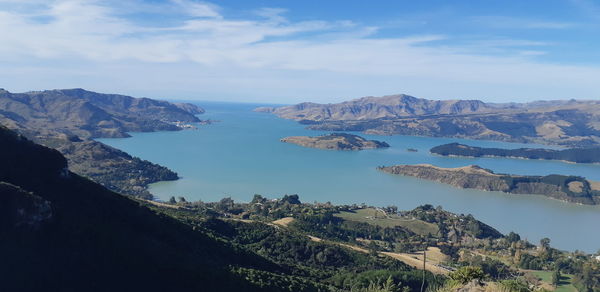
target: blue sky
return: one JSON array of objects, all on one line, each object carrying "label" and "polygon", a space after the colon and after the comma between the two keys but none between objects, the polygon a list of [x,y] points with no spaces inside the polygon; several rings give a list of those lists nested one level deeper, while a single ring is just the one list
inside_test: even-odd
[{"label": "blue sky", "polygon": [[191,0],[119,1],[67,0],[0,0],[0,34],[3,40],[0,49],[0,87],[16,92],[41,89],[81,87],[92,90],[158,98],[284,103],[307,101],[335,102],[368,95],[375,96],[402,93],[433,99],[465,98],[499,102],[547,99],[600,99],[600,0],[498,1],[224,1],[204,2]]}]

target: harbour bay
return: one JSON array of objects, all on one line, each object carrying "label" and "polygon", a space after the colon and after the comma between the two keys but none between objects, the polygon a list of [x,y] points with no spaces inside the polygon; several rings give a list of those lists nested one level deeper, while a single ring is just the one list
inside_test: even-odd
[{"label": "harbour bay", "polygon": [[[427,163],[445,167],[455,167],[476,164],[499,173],[535,175],[558,174],[580,175],[592,180],[600,180],[600,165],[588,164],[574,164],[552,161],[494,158],[459,158],[434,156],[428,151],[431,147],[452,142],[456,142],[483,147],[515,148],[535,146],[513,143],[425,137],[360,135],[366,138],[384,141],[390,144],[391,148],[356,151],[334,151],[305,148],[292,144],[282,143],[278,140],[286,136],[319,135],[327,132],[309,130],[294,121],[280,119],[270,114],[251,112],[255,104],[206,103],[197,103],[208,111],[199,118],[219,121],[210,125],[198,125],[198,129],[172,132],[132,133],[132,138],[104,139],[100,141],[139,157],[171,168],[181,176],[180,180],[153,184],[150,190],[158,199],[165,200],[172,196],[182,196],[189,200],[215,201],[227,196],[240,201],[249,201],[255,193],[270,197],[279,197],[285,194],[298,194],[303,201],[329,202],[340,204],[365,204],[380,206],[394,205],[406,210],[424,204],[440,205],[453,212],[470,214],[504,233],[514,231],[535,243],[544,237],[551,238],[553,246],[563,249],[595,252],[600,244],[600,234],[595,231],[600,220],[600,207],[576,205],[539,196],[528,196],[458,189],[450,186],[412,178],[389,175],[375,169],[381,165]],[[414,148],[419,152],[408,152],[407,148]]]}]

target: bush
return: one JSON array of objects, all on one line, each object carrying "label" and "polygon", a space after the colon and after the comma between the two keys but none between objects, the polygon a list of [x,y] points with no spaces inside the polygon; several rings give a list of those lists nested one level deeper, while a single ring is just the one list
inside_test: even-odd
[{"label": "bush", "polygon": [[480,267],[466,266],[467,267],[462,267],[455,271],[449,274],[449,277],[453,280],[458,282],[462,284],[466,284],[474,280],[480,281],[484,279],[485,275],[483,271]]}]

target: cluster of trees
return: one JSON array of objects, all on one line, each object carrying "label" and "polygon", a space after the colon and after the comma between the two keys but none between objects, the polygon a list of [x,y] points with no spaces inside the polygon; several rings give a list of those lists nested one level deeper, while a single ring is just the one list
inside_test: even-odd
[{"label": "cluster of trees", "polygon": [[576,288],[580,291],[585,292],[596,292],[600,291],[600,262],[596,260],[584,262],[579,266],[579,268],[574,276],[574,284]]},{"label": "cluster of trees", "polygon": [[490,148],[485,148],[472,146],[456,143],[450,143],[431,148],[430,152],[440,155],[449,156],[482,157],[488,156],[493,157],[511,157],[531,159],[558,160],[580,163],[595,163],[600,162],[600,147],[590,148],[581,148],[558,150],[539,148],[526,148],[512,149]]},{"label": "cluster of trees", "polygon": [[[600,191],[592,190],[590,182],[583,177],[577,176],[558,175],[536,176],[515,176],[505,175],[501,178],[509,185],[511,190],[517,188],[519,183],[540,183],[558,186],[562,192],[564,192],[567,196],[575,198],[591,198],[593,201],[593,197],[600,196]],[[582,188],[578,191],[573,191],[568,185],[573,182],[579,182]]]},{"label": "cluster of trees", "polygon": [[[201,230],[242,248],[253,252],[263,257],[276,265],[268,269],[235,268],[235,271],[260,286],[267,287],[284,283],[294,288],[288,291],[336,291],[340,289],[358,291],[374,287],[385,288],[381,279],[390,279],[385,287],[395,289],[382,291],[415,291],[421,287],[422,274],[396,260],[371,254],[360,253],[338,245],[310,240],[304,233],[295,228],[280,228],[259,222],[245,222],[223,218],[197,218],[193,220],[189,218],[190,209],[169,209],[163,211],[174,217],[193,225],[196,230]],[[426,278],[426,285],[440,280],[427,273]]]},{"label": "cluster of trees", "polygon": [[399,226],[391,227],[383,227],[362,222],[345,220],[336,216],[331,212],[311,215],[305,214],[300,215],[292,224],[294,228],[323,238],[338,241],[357,243],[356,238],[366,239],[370,241],[368,248],[376,250],[384,249],[386,250],[406,252],[414,250],[422,250],[424,246],[435,243],[429,238],[418,235],[406,229]]},{"label": "cluster of trees", "polygon": [[[556,282],[560,281],[562,274],[574,274],[574,283],[584,291],[597,292],[599,268],[588,256],[563,252],[550,247],[550,239],[541,239],[538,250],[516,233],[512,232],[504,236],[494,229],[476,220],[473,216],[451,213],[429,205],[424,205],[412,210],[399,213],[396,206],[382,208],[389,215],[400,215],[414,218],[438,225],[439,234],[419,235],[401,227],[384,227],[369,223],[342,219],[335,213],[361,208],[361,206],[336,206],[329,203],[303,204],[297,195],[286,195],[280,199],[269,199],[256,194],[250,203],[239,203],[227,198],[211,203],[195,202],[173,199],[180,208],[162,210],[177,219],[257,254],[276,264],[276,268],[265,270],[240,269],[240,273],[249,273],[251,278],[264,284],[288,279],[286,283],[297,283],[298,291],[315,291],[321,285],[354,291],[403,291],[410,288],[415,291],[420,289],[420,275],[397,261],[378,256],[377,250],[408,252],[422,250],[428,246],[437,246],[451,258],[450,266],[475,268],[483,273],[485,281],[493,281],[511,291],[524,292],[527,288],[515,267],[527,269],[554,271]],[[362,246],[372,252],[368,254],[354,252],[342,246],[308,240],[307,234],[328,240]],[[514,267],[493,258],[462,251],[479,249],[479,250],[514,260]],[[285,229],[269,225],[272,221],[284,217],[294,217]],[[383,283],[390,278],[396,288],[392,290],[385,290]],[[449,239],[451,234],[458,235],[459,241]],[[432,284],[434,280],[428,278],[427,283]],[[240,221],[236,218],[251,220]]]},{"label": "cluster of trees", "polygon": [[427,204],[418,207],[411,211],[403,213],[406,216],[410,216],[427,222],[437,224],[440,231],[439,236],[443,239],[448,239],[449,232],[452,231],[456,236],[455,241],[464,235],[471,236],[478,239],[489,238],[495,239],[503,237],[503,235],[492,227],[477,220],[471,215],[457,215],[443,210],[439,205],[436,209],[431,205]]}]

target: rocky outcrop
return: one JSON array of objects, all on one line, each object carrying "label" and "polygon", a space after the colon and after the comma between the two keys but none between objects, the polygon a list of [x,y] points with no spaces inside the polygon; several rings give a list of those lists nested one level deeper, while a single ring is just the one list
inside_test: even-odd
[{"label": "rocky outcrop", "polygon": [[544,176],[523,176],[503,174],[497,174],[490,170],[474,165],[456,168],[442,168],[427,164],[421,164],[417,165],[400,165],[377,168],[382,171],[393,174],[415,177],[434,181],[447,184],[461,188],[468,188],[489,191],[497,191],[515,194],[537,194],[573,203],[586,204],[600,204],[600,190],[595,182],[588,181],[584,178],[575,176],[552,175]]},{"label": "rocky outcrop", "polygon": [[384,142],[373,140],[368,140],[362,137],[355,135],[340,133],[330,134],[316,137],[300,136],[295,136],[282,138],[281,141],[287,143],[291,143],[306,147],[331,150],[354,150],[373,149],[390,147],[386,142]]}]

